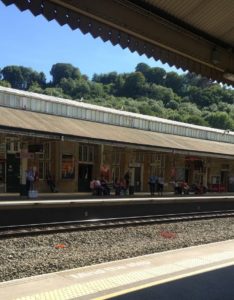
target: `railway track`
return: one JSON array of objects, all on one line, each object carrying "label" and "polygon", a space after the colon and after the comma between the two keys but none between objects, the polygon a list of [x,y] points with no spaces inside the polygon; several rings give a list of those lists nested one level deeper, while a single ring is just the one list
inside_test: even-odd
[{"label": "railway track", "polygon": [[49,234],[63,232],[82,230],[86,230],[106,228],[124,226],[131,226],[151,224],[158,223],[167,223],[185,221],[192,221],[204,219],[234,217],[234,210],[227,210],[223,211],[221,210],[219,211],[193,212],[189,213],[155,215],[143,216],[129,217],[119,218],[97,219],[93,219],[78,221],[71,221],[47,223],[24,225],[19,225],[5,226],[0,228],[0,239],[15,237],[26,236],[30,236],[42,234]]}]

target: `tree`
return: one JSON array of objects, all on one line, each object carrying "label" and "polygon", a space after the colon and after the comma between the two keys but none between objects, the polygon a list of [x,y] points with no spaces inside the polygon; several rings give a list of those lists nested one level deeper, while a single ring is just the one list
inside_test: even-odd
[{"label": "tree", "polygon": [[164,85],[165,82],[166,72],[164,69],[155,67],[156,68],[151,68],[144,74],[147,81],[147,82],[152,83],[159,85]]},{"label": "tree", "polygon": [[172,90],[173,89],[167,88],[165,87],[160,85],[152,84],[148,90],[148,97],[157,100],[162,100],[164,104],[164,105],[168,103],[172,100],[174,100],[174,94]]},{"label": "tree", "polygon": [[175,93],[180,94],[183,85],[183,81],[182,76],[179,75],[175,72],[170,72],[166,74],[165,82],[165,86],[171,88]]},{"label": "tree", "polygon": [[146,63],[141,63],[137,64],[137,65],[135,69],[135,72],[141,72],[144,76],[148,71],[149,73],[150,68]]},{"label": "tree", "polygon": [[82,98],[90,98],[89,95],[90,97],[90,92],[91,90],[89,82],[87,82],[83,80],[78,80],[74,91],[74,99],[77,99],[75,100]]},{"label": "tree", "polygon": [[80,70],[70,64],[66,63],[57,63],[52,66],[50,73],[53,79],[52,78],[52,83],[54,86],[60,83],[61,79],[65,78],[68,79],[68,78],[75,79],[79,79],[81,76]]},{"label": "tree", "polygon": [[25,87],[25,85],[23,77],[21,70],[21,68],[17,66],[7,66],[1,70],[1,75],[2,73],[3,80],[10,82],[12,88],[20,89],[24,89]]},{"label": "tree", "polygon": [[42,72],[39,73],[35,71],[30,68],[26,68],[21,66],[7,66],[1,70],[1,74],[4,80],[9,82],[13,88],[24,90],[28,90],[29,88],[33,83],[33,82],[37,82],[41,87],[44,87],[46,83],[46,78],[44,73]]},{"label": "tree", "polygon": [[44,94],[52,96],[61,98],[65,98],[65,96],[62,89],[61,88],[57,88],[51,87],[53,88],[47,88],[44,90]]},{"label": "tree", "polygon": [[178,102],[174,100],[170,100],[167,104],[166,107],[174,110],[178,110],[179,106],[179,103]]},{"label": "tree", "polygon": [[43,94],[44,92],[44,91],[41,87],[37,82],[35,82],[29,87],[28,91],[36,93]]},{"label": "tree", "polygon": [[145,102],[144,104],[144,102],[138,106],[138,109],[141,114],[149,115],[153,115],[153,113],[150,106],[149,107],[148,103]]},{"label": "tree", "polygon": [[93,81],[100,83],[105,84],[115,83],[117,79],[118,75],[117,72],[111,72],[107,74],[99,74],[101,75],[95,74],[93,76]]},{"label": "tree", "polygon": [[187,123],[194,124],[194,125],[207,126],[209,125],[207,121],[205,121],[203,117],[198,115],[191,115],[187,117],[184,121]]},{"label": "tree", "polygon": [[201,88],[205,88],[210,86],[211,84],[212,86],[212,81],[209,79],[201,76],[194,73],[187,72],[187,73],[183,75],[183,81],[185,85],[197,86],[197,87]]},{"label": "tree", "polygon": [[141,96],[144,92],[145,77],[144,76],[141,72],[135,72],[133,73],[132,73],[127,77],[123,87],[123,90],[125,94],[125,96],[135,98]]},{"label": "tree", "polygon": [[233,130],[234,128],[234,123],[233,121],[226,112],[214,112],[216,113],[212,113],[207,116],[206,119],[212,127],[226,130],[229,129]]},{"label": "tree", "polygon": [[7,87],[11,88],[11,84],[7,81],[3,80],[0,80],[0,86]]},{"label": "tree", "polygon": [[73,99],[76,95],[77,89],[77,87],[79,84],[79,80],[75,80],[71,78],[62,78],[60,81],[59,87],[61,87],[62,88],[64,93],[71,96]]},{"label": "tree", "polygon": [[103,85],[99,83],[91,83],[90,86],[90,96],[93,97],[100,97],[104,96],[105,93],[104,92]]}]

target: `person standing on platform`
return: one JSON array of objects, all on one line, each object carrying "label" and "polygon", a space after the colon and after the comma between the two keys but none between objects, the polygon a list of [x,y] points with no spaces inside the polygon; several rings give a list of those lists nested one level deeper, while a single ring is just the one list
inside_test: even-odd
[{"label": "person standing on platform", "polygon": [[149,183],[150,192],[151,196],[153,196],[155,192],[156,186],[156,176],[152,175],[149,177],[148,185]]},{"label": "person standing on platform", "polygon": [[30,166],[26,172],[26,188],[27,196],[29,196],[29,191],[33,189],[34,177],[33,167],[32,169]]},{"label": "person standing on platform", "polygon": [[164,181],[163,176],[160,176],[158,179],[158,195],[162,196],[163,195],[164,185]]}]

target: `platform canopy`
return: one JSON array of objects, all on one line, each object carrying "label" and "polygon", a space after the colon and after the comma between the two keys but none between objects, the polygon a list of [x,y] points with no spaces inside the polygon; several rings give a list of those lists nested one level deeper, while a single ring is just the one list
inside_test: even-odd
[{"label": "platform canopy", "polygon": [[0,133],[14,134],[18,136],[35,137],[39,137],[47,139],[64,141],[81,142],[95,144],[103,144],[142,150],[167,152],[175,154],[176,153],[187,155],[193,155],[215,157],[225,158],[233,160],[234,154],[234,144],[193,138],[175,135],[130,128],[89,121],[58,116],[5,107],[0,107]]},{"label": "platform canopy", "polygon": [[80,29],[84,34],[89,33],[95,38],[100,37],[104,42],[109,41],[114,45],[120,45],[123,49],[127,48],[133,52],[137,52],[161,61],[175,67],[195,73],[227,84],[234,85],[234,1],[230,0],[118,0],[50,0],[0,0],[7,5],[14,4],[22,11],[29,9],[36,16],[42,14],[49,21],[54,19],[61,25],[68,24],[73,30]]}]

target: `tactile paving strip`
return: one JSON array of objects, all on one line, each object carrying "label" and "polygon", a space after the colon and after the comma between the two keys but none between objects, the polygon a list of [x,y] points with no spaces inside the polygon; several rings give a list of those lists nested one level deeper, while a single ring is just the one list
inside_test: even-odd
[{"label": "tactile paving strip", "polygon": [[209,256],[201,256],[197,258],[191,259],[186,259],[179,262],[175,264],[166,264],[160,267],[146,268],[145,270],[128,272],[120,275],[109,276],[108,278],[98,279],[83,283],[74,284],[63,288],[55,289],[51,291],[47,292],[43,292],[24,297],[16,298],[13,300],[68,300],[75,299],[79,297],[90,295],[94,294],[98,292],[112,290],[110,289],[121,287],[146,280],[155,279],[160,276],[168,274],[172,274],[180,271],[184,269],[190,269],[194,267],[207,265],[213,262],[217,262],[226,259],[234,258],[234,253],[230,251],[226,251],[226,252],[214,254]]}]

